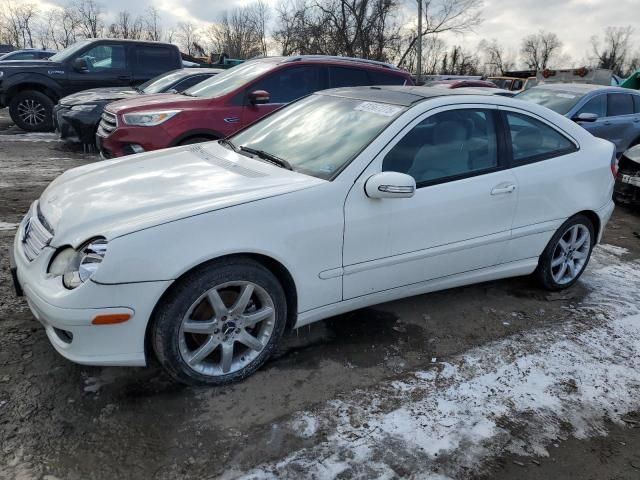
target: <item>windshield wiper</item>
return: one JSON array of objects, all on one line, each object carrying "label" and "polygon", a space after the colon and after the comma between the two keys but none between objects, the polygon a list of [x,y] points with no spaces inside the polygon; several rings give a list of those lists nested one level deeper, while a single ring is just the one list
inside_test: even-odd
[{"label": "windshield wiper", "polygon": [[287,160],[283,159],[264,151],[242,146],[240,148],[241,150],[256,156],[271,163],[286,169],[293,171],[293,167]]},{"label": "windshield wiper", "polygon": [[229,147],[235,152],[239,152],[240,151],[236,145],[231,141],[227,139],[222,139],[218,141],[219,144],[228,146]]}]

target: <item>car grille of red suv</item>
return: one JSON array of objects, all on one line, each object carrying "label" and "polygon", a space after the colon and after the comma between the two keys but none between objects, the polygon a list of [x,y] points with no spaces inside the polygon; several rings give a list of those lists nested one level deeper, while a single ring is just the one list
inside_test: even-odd
[{"label": "car grille of red suv", "polygon": [[101,116],[101,120],[98,129],[98,133],[103,136],[107,136],[111,134],[117,127],[117,120],[115,115],[106,111],[104,111]]}]

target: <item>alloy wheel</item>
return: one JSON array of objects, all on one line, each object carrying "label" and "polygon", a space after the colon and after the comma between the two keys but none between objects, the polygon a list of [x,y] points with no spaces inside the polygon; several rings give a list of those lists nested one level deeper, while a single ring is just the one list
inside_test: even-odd
[{"label": "alloy wheel", "polygon": [[579,276],[585,266],[588,259],[591,246],[591,235],[589,230],[585,225],[579,224],[575,224],[566,231],[559,240],[554,250],[551,261],[551,273],[553,278],[556,283],[561,285],[569,283]]},{"label": "alloy wheel", "polygon": [[253,361],[264,349],[273,333],[275,324],[275,309],[273,301],[267,292],[257,284],[246,281],[236,281],[222,284],[210,289],[198,298],[190,307],[182,320],[179,332],[179,350],[183,359],[190,368],[203,375],[216,376],[231,374],[243,368]]},{"label": "alloy wheel", "polygon": [[17,110],[19,118],[26,124],[33,126],[39,125],[45,121],[46,115],[46,108],[39,101],[27,98],[18,103]]}]

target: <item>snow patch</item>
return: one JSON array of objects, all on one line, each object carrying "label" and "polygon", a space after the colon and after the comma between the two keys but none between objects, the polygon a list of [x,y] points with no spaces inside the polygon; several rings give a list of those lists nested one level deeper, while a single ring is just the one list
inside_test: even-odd
[{"label": "snow patch", "polygon": [[[308,478],[333,478],[337,476],[386,479],[396,477],[407,471],[426,479],[459,478],[469,471],[476,471],[486,458],[507,451],[522,455],[548,455],[547,446],[568,433],[581,438],[605,433],[605,419],[620,423],[625,414],[640,408],[640,262],[622,262],[623,249],[605,245],[594,250],[592,265],[582,281],[591,291],[582,303],[574,306],[578,319],[550,329],[517,334],[507,339],[477,348],[409,377],[355,392],[354,400],[334,400],[320,406],[314,413],[317,429],[328,433],[322,442],[294,452],[278,462],[263,465],[249,472],[236,474],[233,478],[298,478],[300,471]],[[510,434],[513,429],[518,429],[518,436]]]},{"label": "snow patch", "polygon": [[19,223],[12,223],[4,222],[0,221],[0,231],[8,231],[17,229],[19,225]]}]

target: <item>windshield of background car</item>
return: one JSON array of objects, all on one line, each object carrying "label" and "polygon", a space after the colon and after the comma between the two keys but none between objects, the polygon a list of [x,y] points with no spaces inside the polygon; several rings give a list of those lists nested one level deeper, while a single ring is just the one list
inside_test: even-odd
[{"label": "windshield of background car", "polygon": [[50,61],[59,62],[64,61],[73,56],[91,42],[89,41],[81,41],[77,42],[63,50],[48,58]]},{"label": "windshield of background car", "polygon": [[374,139],[399,115],[406,110],[404,106],[317,94],[309,96],[282,109],[233,136],[231,140],[238,147],[247,147],[266,152],[289,162],[294,170],[330,181],[362,150]]},{"label": "windshield of background car", "polygon": [[516,95],[515,98],[528,101],[542,105],[560,114],[565,115],[583,97],[582,93],[568,91],[560,89],[551,89],[533,88]]},{"label": "windshield of background car", "polygon": [[183,78],[186,78],[182,70],[172,72],[168,73],[164,73],[155,77],[148,81],[140,85],[139,89],[147,94],[162,93],[171,85]]},{"label": "windshield of background car", "polygon": [[256,61],[241,64],[200,83],[186,90],[185,93],[192,96],[212,98],[221,96],[231,92],[276,67],[276,63]]}]

